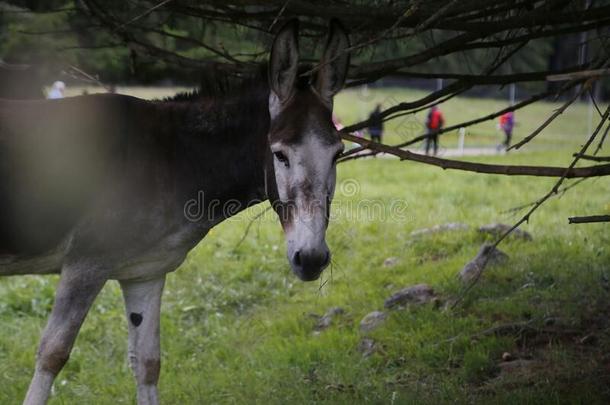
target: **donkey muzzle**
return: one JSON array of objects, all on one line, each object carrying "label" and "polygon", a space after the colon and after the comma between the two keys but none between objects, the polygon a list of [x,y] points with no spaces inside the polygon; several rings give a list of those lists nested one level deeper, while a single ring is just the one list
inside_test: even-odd
[{"label": "donkey muzzle", "polygon": [[313,281],[318,279],[323,271],[329,264],[331,255],[329,250],[327,247],[320,249],[297,250],[289,259],[293,271],[298,278],[303,281]]}]

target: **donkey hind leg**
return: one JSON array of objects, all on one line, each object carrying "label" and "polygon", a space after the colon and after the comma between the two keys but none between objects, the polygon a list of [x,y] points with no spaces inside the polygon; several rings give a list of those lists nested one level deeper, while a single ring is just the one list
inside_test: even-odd
[{"label": "donkey hind leg", "polygon": [[129,334],[128,347],[129,361],[137,382],[137,401],[139,405],[154,405],[158,404],[157,384],[160,372],[160,313],[161,299],[166,277],[162,277],[146,281],[124,281],[120,282],[124,297]]},{"label": "donkey hind leg", "polygon": [[54,305],[46,327],[41,338],[37,354],[35,371],[24,401],[25,405],[36,405],[45,404],[49,396],[54,379],[68,360],[72,347],[82,324],[91,305],[105,283],[106,279],[85,269],[67,266],[62,270],[61,277],[56,292]]}]

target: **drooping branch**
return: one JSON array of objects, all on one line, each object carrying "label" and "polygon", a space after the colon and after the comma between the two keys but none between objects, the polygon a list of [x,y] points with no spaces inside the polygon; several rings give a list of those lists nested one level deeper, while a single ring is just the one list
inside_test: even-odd
[{"label": "drooping branch", "polygon": [[[351,66],[350,77],[357,83],[370,82],[391,73],[423,63],[440,56],[476,49],[497,48],[536,39],[592,30],[610,23],[610,6],[600,4],[585,8],[572,2],[549,0],[535,1],[531,0],[515,1],[497,0],[491,3],[480,0],[468,1],[450,1],[432,0],[425,2],[393,1],[377,6],[348,0],[322,3],[297,0],[269,0],[265,2],[258,0],[191,2],[164,0],[139,2],[144,5],[135,14],[132,7],[119,7],[90,0],[83,0],[87,10],[102,21],[109,31],[120,36],[126,44],[132,44],[133,36],[126,35],[142,27],[155,29],[154,24],[133,24],[150,19],[155,22],[154,15],[171,15],[175,17],[197,18],[203,21],[243,27],[259,34],[289,18],[298,17],[302,20],[303,36],[322,38],[326,28],[321,19],[339,18],[353,30],[354,44],[351,51],[370,50],[381,42],[390,40],[403,41],[434,31],[443,33],[446,40],[409,55]],[[141,50],[169,63],[196,68],[202,63],[182,56],[140,37],[136,41]],[[220,58],[233,63],[245,62],[241,59],[233,60],[235,52],[226,51],[210,46],[210,51]],[[520,32],[520,35],[510,35],[499,41],[494,37],[511,31]],[[182,41],[186,38],[201,40],[197,35],[178,35],[176,39]],[[231,63],[218,65],[223,69],[230,69]],[[176,35],[161,29],[159,35]]]},{"label": "drooping branch", "polygon": [[[575,187],[576,187],[589,178],[580,178],[570,184],[559,189],[554,195],[560,198],[562,196],[570,190]],[[531,202],[520,205],[501,212],[501,214],[510,213],[515,213],[532,206],[536,204],[537,200]]]},{"label": "drooping branch", "polygon": [[[413,102],[402,102],[383,111],[381,111],[379,115],[382,120],[388,120],[401,115],[391,115],[403,111],[411,110],[407,113],[413,114],[426,108],[439,104],[468,90],[474,85],[464,80],[459,80],[445,87],[422,98]],[[482,75],[487,75],[491,74],[506,62],[513,55],[526,45],[526,41],[514,47],[503,55],[503,49],[500,49],[493,63],[483,70]],[[341,132],[350,132],[370,126],[370,119],[343,128]]]},{"label": "drooping branch", "polygon": [[396,72],[393,76],[407,78],[434,79],[457,80],[463,80],[475,85],[503,85],[522,82],[551,81],[586,79],[592,76],[597,76],[605,74],[610,74],[610,69],[597,69],[592,71],[588,70],[589,64],[578,65],[563,69],[501,75],[487,75],[485,76],[473,74],[437,73],[411,72]]},{"label": "drooping branch", "polygon": [[369,149],[374,150],[396,156],[403,160],[413,161],[427,164],[439,167],[443,169],[452,169],[480,173],[505,175],[514,176],[528,176],[572,178],[595,177],[610,175],[610,164],[592,166],[576,168],[572,166],[568,168],[562,167],[538,166],[504,165],[499,165],[479,163],[445,159],[432,156],[422,155],[394,147],[374,142],[349,134],[342,133],[341,137],[346,140],[357,143]]},{"label": "drooping branch", "polygon": [[524,138],[520,141],[509,147],[508,150],[517,149],[528,143],[538,135],[560,115],[576,100],[583,94],[589,90],[595,78],[590,78],[583,84],[578,92],[577,92],[559,108],[554,111],[553,114],[529,135]]},{"label": "drooping branch", "polygon": [[[401,68],[423,63],[433,58],[454,52],[458,49],[463,52],[478,39],[486,38],[494,34],[511,29],[520,29],[541,27],[552,23],[557,24],[574,22],[575,18],[573,14],[568,13],[560,15],[548,14],[548,12],[535,10],[528,15],[509,20],[497,21],[486,23],[460,24],[460,28],[454,27],[458,30],[466,32],[453,37],[436,46],[415,54],[395,59],[372,63],[355,68],[352,73],[354,77],[372,75],[383,76],[394,72]],[[610,18],[610,6],[584,11],[580,16],[579,23],[585,23],[588,18],[596,20]],[[529,41],[535,35],[530,33],[522,38],[513,38],[515,42]],[[582,30],[578,26],[576,30]]]}]

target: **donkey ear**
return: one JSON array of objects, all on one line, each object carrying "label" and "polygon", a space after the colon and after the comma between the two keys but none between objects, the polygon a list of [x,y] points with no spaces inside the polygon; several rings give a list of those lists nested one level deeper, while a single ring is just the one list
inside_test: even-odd
[{"label": "donkey ear", "polygon": [[324,101],[332,105],[332,97],[341,90],[346,80],[350,57],[347,49],[351,46],[347,32],[341,23],[336,18],[330,21],[329,35],[321,61],[322,66],[319,72],[316,84],[316,88],[318,92],[322,97]]},{"label": "donkey ear", "polygon": [[281,102],[288,100],[292,94],[297,76],[299,59],[298,48],[298,20],[293,18],[280,29],[275,38],[272,47],[270,57],[268,77],[270,88],[277,96]]}]

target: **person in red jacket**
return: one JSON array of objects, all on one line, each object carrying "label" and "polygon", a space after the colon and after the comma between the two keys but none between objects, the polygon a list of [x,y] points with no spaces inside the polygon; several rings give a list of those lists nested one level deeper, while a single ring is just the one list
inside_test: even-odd
[{"label": "person in red jacket", "polygon": [[510,146],[511,141],[512,137],[512,133],[514,126],[515,122],[514,117],[514,113],[511,111],[509,111],[500,116],[499,123],[499,127],[504,131],[505,135],[504,147],[507,151]]},{"label": "person in red jacket", "polygon": [[427,131],[427,137],[425,143],[425,152],[427,156],[429,153],[430,145],[433,144],[433,154],[436,155],[438,150],[438,133],[444,125],[444,118],[442,113],[437,106],[433,106],[428,114],[426,123]]}]

